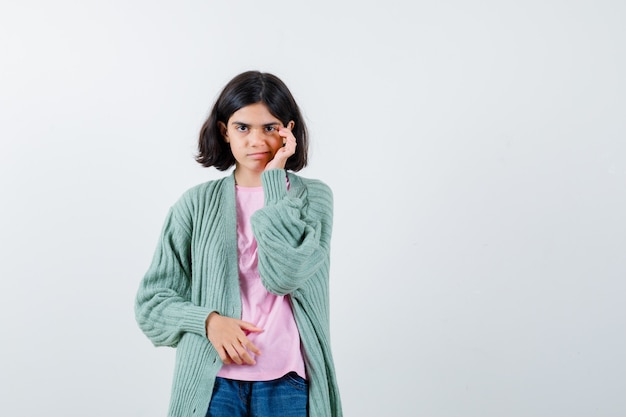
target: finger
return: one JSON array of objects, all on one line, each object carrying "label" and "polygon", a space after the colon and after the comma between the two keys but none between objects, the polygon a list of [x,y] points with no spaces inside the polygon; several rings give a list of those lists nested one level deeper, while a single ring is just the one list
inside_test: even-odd
[{"label": "finger", "polygon": [[[246,335],[252,332],[244,332],[247,333],[247,334],[239,336],[237,342],[245,348],[248,349],[251,347],[258,351],[258,350],[252,341],[246,337],[248,336]],[[256,327],[254,328],[262,332],[263,330]]]},{"label": "finger", "polygon": [[249,339],[246,337],[242,337],[240,340],[241,345],[246,349],[251,352],[255,354],[260,355],[261,353],[260,349]]},{"label": "finger", "polygon": [[286,127],[280,127],[278,131],[279,135],[284,138],[288,138],[290,137],[295,139],[295,137],[293,134],[291,129]]},{"label": "finger", "polygon": [[288,139],[282,149],[284,149],[288,157],[294,154],[296,150],[297,145],[295,141],[296,140],[290,140]]},{"label": "finger", "polygon": [[254,333],[262,332],[265,330],[263,329],[258,327],[251,323],[243,321],[239,321],[239,325],[241,329],[250,332],[256,332]]},{"label": "finger", "polygon": [[282,130],[283,131],[279,131],[279,136],[281,137],[282,141],[282,146],[285,147],[288,140],[289,134],[289,132]]},{"label": "finger", "polygon": [[217,350],[220,358],[223,363],[228,365],[229,363],[230,365],[231,361],[226,352],[223,348],[221,348]]},{"label": "finger", "polygon": [[244,364],[251,365],[257,364],[255,360],[248,351],[246,347],[246,344],[250,345],[250,342],[246,339],[242,341],[237,340],[233,342],[228,350],[230,358],[237,364],[240,365]]},{"label": "finger", "polygon": [[253,343],[249,340],[247,338],[245,342],[242,342],[242,345],[249,351],[257,355],[261,355],[261,352],[259,348]]},{"label": "finger", "polygon": [[238,365],[240,365],[243,363],[241,358],[235,347],[232,344],[225,347],[227,353],[230,359]]},{"label": "finger", "polygon": [[297,141],[294,135],[293,134],[289,134],[285,139],[285,142],[288,144],[296,145],[297,143]]},{"label": "finger", "polygon": [[285,151],[287,152],[287,156],[291,156],[295,151],[295,150],[297,143],[295,138],[292,134],[282,138],[282,147],[278,149],[277,153],[282,152],[280,151]]},{"label": "finger", "polygon": [[245,364],[252,365],[256,364],[256,362],[245,347],[243,345],[239,345],[237,349],[240,358]]}]

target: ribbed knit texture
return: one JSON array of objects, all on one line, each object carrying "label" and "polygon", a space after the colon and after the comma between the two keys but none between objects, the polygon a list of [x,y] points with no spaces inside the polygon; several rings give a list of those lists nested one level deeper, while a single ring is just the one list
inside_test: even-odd
[{"label": "ribbed knit texture", "polygon": [[[205,183],[188,190],[169,211],[151,264],[139,287],[135,307],[136,319],[141,329],[155,345],[177,347],[176,362],[168,417],[204,417],[210,401],[216,375],[223,363],[206,337],[205,320],[213,310],[224,316],[241,318],[241,304],[238,271],[234,175],[222,179]],[[290,190],[286,189],[285,170],[270,170],[262,174],[265,205],[251,217],[253,231],[258,244],[259,270],[263,283],[269,291],[279,295],[290,294],[295,317],[301,338],[309,385],[309,417],[340,417],[342,412],[330,346],[328,290],[329,266],[333,200],[331,190],[321,181],[306,179],[289,172]]]}]

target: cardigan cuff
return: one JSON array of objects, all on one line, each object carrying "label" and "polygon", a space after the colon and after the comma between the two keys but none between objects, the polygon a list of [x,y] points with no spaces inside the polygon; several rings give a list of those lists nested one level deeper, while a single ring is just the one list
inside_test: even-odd
[{"label": "cardigan cuff", "polygon": [[287,194],[287,182],[286,171],[283,169],[271,169],[262,173],[261,177],[265,200],[265,204],[272,203],[282,200]]},{"label": "cardigan cuff", "polygon": [[183,319],[182,326],[183,330],[200,335],[207,336],[206,331],[206,320],[208,317],[214,310],[204,307],[194,306],[190,306],[186,308],[185,315]]}]

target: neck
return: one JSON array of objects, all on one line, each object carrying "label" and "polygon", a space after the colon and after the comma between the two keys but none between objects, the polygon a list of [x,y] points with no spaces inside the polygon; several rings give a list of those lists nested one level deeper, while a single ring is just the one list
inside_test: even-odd
[{"label": "neck", "polygon": [[255,174],[257,173],[246,173],[236,169],[234,173],[234,178],[236,184],[242,187],[258,187],[262,185],[261,178],[261,173]]}]

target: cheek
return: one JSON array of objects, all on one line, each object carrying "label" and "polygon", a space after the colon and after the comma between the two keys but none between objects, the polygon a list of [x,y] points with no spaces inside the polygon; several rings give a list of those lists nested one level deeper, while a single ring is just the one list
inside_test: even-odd
[{"label": "cheek", "polygon": [[274,154],[280,150],[283,146],[283,141],[282,137],[274,141],[273,142],[271,146],[272,149]]}]

